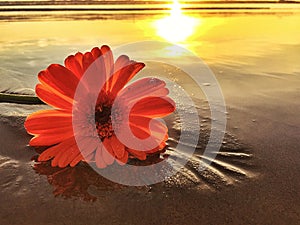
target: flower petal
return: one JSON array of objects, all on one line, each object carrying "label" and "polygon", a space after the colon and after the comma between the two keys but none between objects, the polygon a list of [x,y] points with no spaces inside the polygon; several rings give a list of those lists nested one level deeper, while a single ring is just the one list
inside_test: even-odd
[{"label": "flower petal", "polygon": [[111,50],[107,45],[103,45],[101,48],[102,54],[102,56],[104,60],[106,75],[109,77],[113,71],[114,62],[113,55]]},{"label": "flower petal", "polygon": [[70,164],[80,153],[76,145],[77,144],[73,142],[73,144],[66,148],[61,150],[61,152],[55,156],[51,163],[53,167],[54,166],[57,166],[61,168],[63,168]]},{"label": "flower petal", "polygon": [[154,118],[159,117],[163,117],[168,115],[172,113],[175,109],[175,104],[173,100],[171,98],[167,97],[148,97],[139,101],[133,106],[131,111],[130,114],[132,116],[141,116]]},{"label": "flower petal", "polygon": [[140,151],[132,149],[127,149],[128,152],[136,158],[140,160],[146,160],[146,152],[144,151]]},{"label": "flower petal", "polygon": [[39,156],[38,160],[41,161],[46,161],[52,158],[54,158],[51,163],[52,167],[58,166],[62,168],[65,167],[70,164],[70,166],[75,166],[79,161],[83,160],[82,156],[80,153],[79,149],[78,149],[74,138],[73,137],[69,139],[60,143],[60,144],[53,146],[46,150]]},{"label": "flower petal", "polygon": [[169,91],[166,87],[165,89],[166,84],[165,82],[159,79],[155,78],[143,78],[134,82],[123,89],[119,94],[119,96],[121,96],[125,99],[127,103],[133,100],[135,101],[142,98],[149,97],[162,97],[168,95]]},{"label": "flower petal", "polygon": [[95,59],[99,58],[102,54],[102,52],[98,47],[94,47],[91,51],[92,54],[94,58]]},{"label": "flower petal", "polygon": [[107,82],[108,84],[108,88],[109,92],[111,91],[113,87],[118,81],[120,77],[120,73],[124,67],[128,66],[130,63],[129,57],[125,55],[120,55],[122,56],[118,57],[115,63],[113,70],[113,75],[111,77],[107,77],[109,78]]},{"label": "flower petal", "polygon": [[66,58],[64,63],[65,63],[66,68],[73,72],[74,75],[79,79],[81,78],[84,72],[83,68],[82,67],[82,53],[76,53],[77,57],[73,55],[71,55]]},{"label": "flower petal", "polygon": [[[151,135],[158,137],[159,140],[162,135],[164,137],[168,131],[168,129],[165,124],[160,121],[159,120],[146,117],[136,116],[130,116],[130,127],[134,135],[142,139],[147,138]],[[151,130],[149,126],[151,121]]]},{"label": "flower petal", "polygon": [[104,162],[104,160],[102,156],[103,147],[102,145],[98,145],[98,147],[97,147],[95,156],[96,166],[99,168],[104,168],[108,165]]},{"label": "flower petal", "polygon": [[109,138],[105,138],[103,142],[104,145],[108,152],[113,152],[115,156],[119,159],[123,157],[125,153],[125,147],[118,139],[114,134],[113,136]]},{"label": "flower petal", "polygon": [[142,63],[131,61],[130,64],[122,68],[114,74],[112,78],[110,79],[113,79],[113,83],[111,83],[110,92],[113,98],[114,97],[115,97],[122,88],[139,72],[145,65],[146,64]]},{"label": "flower petal", "polygon": [[52,134],[47,133],[43,133],[36,136],[31,139],[29,143],[30,146],[49,146],[54,145],[63,141],[73,136],[73,132],[69,132],[67,133],[62,133],[61,135],[56,133],[50,133]]},{"label": "flower petal", "polygon": [[110,149],[108,148],[107,150],[103,145],[102,147],[102,157],[104,161],[107,165],[111,165],[114,161],[115,160],[114,153],[115,152],[109,152]]},{"label": "flower petal", "polygon": [[81,141],[80,139],[80,143],[78,147],[85,147],[82,149],[80,149],[82,156],[86,159],[91,153],[95,152],[98,146],[99,140],[99,139],[92,137],[83,137]]},{"label": "flower petal", "polygon": [[72,109],[72,99],[68,98],[67,97],[52,89],[52,90],[41,84],[37,84],[35,90],[36,94],[41,100],[47,104],[59,109],[70,110]]},{"label": "flower petal", "polygon": [[119,165],[123,165],[127,163],[128,159],[128,153],[129,152],[125,151],[123,156],[122,157],[117,159],[117,161]]},{"label": "flower petal", "polygon": [[53,146],[47,149],[40,154],[38,158],[38,161],[47,161],[51,159],[57,155],[61,150],[61,147],[58,145],[54,145],[56,146]]},{"label": "flower petal", "polygon": [[155,148],[151,150],[145,152],[148,154],[152,154],[158,152],[163,152],[165,151],[161,151],[165,148],[166,144],[166,140],[167,141],[169,136],[167,135],[169,134],[166,134],[162,142]]},{"label": "flower petal", "polygon": [[58,162],[58,166],[61,168],[63,168],[70,164],[74,159],[78,157],[79,154],[80,156],[80,152],[76,144],[74,145],[68,149],[69,150],[65,152],[59,160]]},{"label": "flower petal", "polygon": [[88,163],[95,162],[95,151],[93,152],[89,155],[85,157],[84,156],[84,160],[82,160]]},{"label": "flower petal", "polygon": [[43,131],[46,130],[51,129],[55,129],[61,127],[70,127],[72,124],[72,118],[70,113],[68,113],[58,110],[43,110],[36,112],[27,117],[26,121],[25,121],[24,125],[26,129],[29,134],[38,134]]},{"label": "flower petal", "polygon": [[148,128],[140,127],[139,125],[132,123],[130,123],[130,127],[132,132],[134,136],[140,139],[144,139],[148,138],[151,134],[149,129]]},{"label": "flower petal", "polygon": [[[156,143],[155,151],[159,150],[159,146],[165,139],[166,134],[167,136],[168,129],[163,123],[157,120],[152,120],[151,123],[151,130],[149,126],[151,118],[141,117],[134,117],[133,121],[130,125],[133,134],[137,137],[141,139],[143,139],[148,138],[151,134],[151,137],[155,139],[154,140]],[[144,147],[149,149],[150,147],[147,142],[144,142]],[[136,149],[134,150],[138,150],[140,149]]]},{"label": "flower petal", "polygon": [[42,84],[46,85],[44,86],[49,86],[55,89],[60,92],[60,93],[69,97],[72,98],[74,97],[74,94],[79,81],[75,74],[66,68],[65,67],[58,64],[51,64],[47,69],[42,71],[38,74],[38,78]]},{"label": "flower petal", "polygon": [[72,167],[76,166],[79,162],[83,160],[83,156],[81,154],[77,154],[79,155],[70,163],[71,168]]},{"label": "flower petal", "polygon": [[91,52],[86,52],[83,56],[82,62],[83,68],[84,73],[94,61],[94,58]]},{"label": "flower petal", "polygon": [[126,66],[130,64],[130,60],[128,56],[126,55],[122,55],[118,57],[115,63],[114,68],[114,74],[116,73]]}]

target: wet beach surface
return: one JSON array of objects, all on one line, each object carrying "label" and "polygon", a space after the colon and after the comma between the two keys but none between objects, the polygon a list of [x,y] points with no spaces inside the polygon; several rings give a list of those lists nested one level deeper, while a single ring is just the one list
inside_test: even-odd
[{"label": "wet beach surface", "polygon": [[[197,159],[193,158],[187,166],[176,175],[163,183],[141,187],[129,187],[113,183],[100,176],[88,166],[83,163],[74,168],[53,168],[46,164],[36,164],[30,160],[36,153],[33,149],[26,147],[30,137],[26,133],[23,128],[12,126],[6,122],[1,124],[3,142],[1,148],[1,224],[80,224],[84,223],[91,224],[97,223],[104,224],[140,224],[140,220],[146,220],[148,224],[198,224],[200,220],[202,224],[238,224],[242,222],[254,224],[286,224],[297,223],[298,219],[299,196],[297,191],[299,187],[299,174],[297,157],[300,155],[297,147],[298,139],[297,130],[284,125],[270,135],[263,135],[274,126],[269,121],[263,122],[253,122],[248,116],[243,116],[239,119],[249,121],[238,128],[231,128],[246,144],[242,145],[229,135],[225,137],[226,144],[221,148],[217,161],[205,171],[198,172],[193,165],[197,165]],[[246,131],[257,130],[259,125],[261,130],[250,137]],[[238,115],[235,109],[229,115]],[[285,153],[280,149],[286,149],[290,154]],[[197,151],[194,156],[197,157]]]}]

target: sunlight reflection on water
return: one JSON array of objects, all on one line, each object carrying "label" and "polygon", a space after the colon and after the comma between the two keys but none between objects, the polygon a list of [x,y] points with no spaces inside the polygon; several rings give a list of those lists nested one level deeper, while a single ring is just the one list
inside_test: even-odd
[{"label": "sunlight reflection on water", "polygon": [[168,41],[173,42],[181,42],[186,41],[187,37],[191,36],[195,31],[196,26],[201,24],[201,20],[202,19],[184,15],[182,12],[180,3],[176,0],[174,0],[173,4],[171,6],[170,15],[156,21],[155,20],[155,25],[157,30],[157,34],[162,37]]},{"label": "sunlight reflection on water", "polygon": [[[168,41],[175,42],[188,49],[207,62],[237,69],[243,67],[243,73],[268,74],[279,73],[286,74],[299,73],[299,57],[300,31],[297,27],[300,15],[296,13],[288,15],[274,14],[265,15],[261,14],[207,14],[199,12],[198,14],[188,14],[175,5],[171,14],[147,14],[110,15],[104,18],[94,17],[95,14],[74,13],[66,12],[64,19],[53,12],[50,17],[43,15],[30,15],[30,19],[22,18],[12,22],[0,21],[0,28],[1,33],[0,40],[0,69],[1,82],[0,89],[17,91],[15,87],[18,83],[17,89],[28,88],[33,89],[36,82],[36,74],[52,63],[62,63],[65,56],[80,51],[86,51],[96,46],[107,44],[113,47],[132,42],[148,40]],[[178,54],[169,49],[165,54]],[[19,80],[20,74],[24,74],[26,78]],[[142,48],[137,50],[146,55]],[[292,57],[282,57],[287,54]]]}]

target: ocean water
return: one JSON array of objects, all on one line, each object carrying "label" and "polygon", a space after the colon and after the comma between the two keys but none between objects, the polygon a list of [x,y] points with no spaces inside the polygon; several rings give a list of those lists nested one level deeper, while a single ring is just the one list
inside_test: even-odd
[{"label": "ocean water", "polygon": [[[299,32],[297,28],[299,19],[298,4],[292,4],[291,8],[278,12],[268,9],[264,10],[244,9],[234,12],[225,9],[217,11],[205,10],[197,10],[193,12],[189,10],[182,10],[180,15],[172,15],[172,11],[168,10],[162,11],[156,9],[152,12],[128,11],[115,12],[111,11],[60,11],[54,12],[32,11],[3,11],[0,16],[0,56],[1,60],[0,69],[1,80],[0,91],[11,93],[34,94],[34,88],[37,81],[37,73],[52,63],[63,63],[64,58],[79,51],[87,51],[96,46],[107,44],[113,48],[130,43],[150,40],[172,42],[193,52],[206,63],[213,66],[222,66],[236,69],[242,67],[240,74],[253,74],[273,77],[294,75],[299,73]],[[11,2],[6,0],[2,7],[6,8]],[[281,58],[287,54],[291,57]],[[146,9],[149,5],[142,5]],[[241,8],[246,4],[240,4]]]}]

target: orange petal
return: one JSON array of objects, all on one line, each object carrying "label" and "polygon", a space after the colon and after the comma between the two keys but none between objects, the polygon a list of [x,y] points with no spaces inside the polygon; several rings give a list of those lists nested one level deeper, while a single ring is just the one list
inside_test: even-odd
[{"label": "orange petal", "polygon": [[119,71],[126,66],[129,65],[130,61],[129,57],[126,55],[122,55],[118,57],[115,63],[114,68],[114,73],[118,72]]},{"label": "orange petal", "polygon": [[70,164],[80,153],[80,152],[76,144],[74,144],[74,145],[70,147],[65,150],[63,155],[58,159],[58,166],[61,168],[63,168]]},{"label": "orange petal", "polygon": [[168,139],[168,134],[166,134],[163,140],[160,144],[158,144],[160,145],[155,148],[151,150],[145,152],[148,154],[151,154],[157,152],[158,152],[165,148],[167,139]]},{"label": "orange petal", "polygon": [[[160,137],[161,136],[165,136],[168,130],[168,129],[165,124],[159,121],[160,120],[152,119],[147,117],[135,116],[130,116],[130,126],[133,133],[138,137],[143,139],[148,137],[151,135],[149,134]],[[151,120],[151,131],[149,126]]]},{"label": "orange petal", "polygon": [[145,139],[149,137],[150,135],[151,134],[149,129],[147,128],[141,127],[137,124],[133,123],[130,123],[130,127],[132,132],[134,136],[140,139]]},{"label": "orange petal", "polygon": [[73,130],[72,126],[68,126],[64,127],[57,127],[49,129],[39,130],[36,135],[54,135],[61,136],[68,135],[69,137],[73,136]]},{"label": "orange petal", "polygon": [[47,161],[51,159],[57,155],[61,150],[62,152],[62,150],[61,146],[58,145],[60,144],[56,145],[47,149],[41,153],[42,154],[38,157],[38,161]]},{"label": "orange petal", "polygon": [[51,162],[51,165],[55,167],[56,166],[63,168],[70,164],[80,153],[76,145],[77,144],[72,144],[74,145],[71,145],[62,149],[61,150],[54,158]]},{"label": "orange petal", "polygon": [[97,138],[89,137],[83,137],[83,140],[79,141],[81,142],[79,147],[85,147],[82,149],[80,149],[81,153],[85,159],[87,157],[92,153],[95,152],[99,143],[99,140]]},{"label": "orange petal", "polygon": [[77,61],[78,57],[76,57],[72,55],[71,55],[66,58],[64,63],[65,63],[66,68],[73,72],[74,76],[75,74],[78,79],[80,79],[81,78],[84,72],[84,71],[81,65],[81,62]]},{"label": "orange petal", "polygon": [[74,97],[74,94],[79,81],[75,74],[66,68],[58,64],[51,64],[46,70],[42,71],[38,74],[38,78],[42,84],[46,85],[44,86],[49,86],[55,89],[60,92],[60,93],[69,97],[72,98]]},{"label": "orange petal", "polygon": [[128,152],[136,158],[140,160],[146,160],[146,155],[145,151],[140,151],[132,149],[127,149]]},{"label": "orange petal", "polygon": [[124,156],[125,150],[125,146],[118,140],[116,136],[112,136],[112,137],[104,139],[103,144],[108,152],[117,158],[122,158]]},{"label": "orange petal", "polygon": [[28,116],[25,121],[24,125],[28,133],[33,134],[37,134],[43,130],[56,128],[59,127],[68,127],[72,125],[72,115],[69,113],[58,110],[41,110],[39,111],[34,113]]},{"label": "orange petal", "polygon": [[74,137],[67,139],[64,141],[54,146],[50,147],[41,153],[42,154],[38,157],[38,161],[47,161],[52,158],[57,156],[57,154],[61,152],[63,153],[65,150],[70,148],[76,144],[75,141]]},{"label": "orange petal", "polygon": [[88,68],[94,61],[94,58],[91,52],[86,52],[83,56],[82,62],[83,68],[84,73]]},{"label": "orange petal", "polygon": [[103,146],[101,145],[99,145],[96,151],[95,157],[96,165],[99,168],[105,168],[107,164],[105,163],[103,158],[102,156]]},{"label": "orange petal", "polygon": [[114,152],[109,152],[110,149],[108,148],[107,150],[103,145],[102,147],[102,156],[103,160],[107,165],[111,165],[113,163],[115,159],[114,154]]},{"label": "orange petal", "polygon": [[110,91],[112,95],[112,96],[116,96],[121,89],[140,71],[145,65],[146,64],[142,63],[131,61],[130,64],[124,67],[115,73],[112,78],[114,83],[111,83]]},{"label": "orange petal", "polygon": [[[165,124],[161,122],[158,120],[152,120],[151,123],[151,130],[149,126],[149,125],[151,118],[141,117],[131,117],[131,122],[130,126],[133,134],[137,137],[141,139],[143,139],[148,138],[151,134],[151,139],[152,137],[155,145],[156,142],[156,148],[159,146],[162,141],[164,141],[166,134],[167,136],[168,129]],[[152,142],[145,142],[143,145],[144,148],[147,149],[151,148],[150,145],[152,146]],[[134,150],[138,150],[140,149],[136,149]],[[142,149],[141,149],[139,150],[144,150]]]},{"label": "orange petal", "polygon": [[49,146],[60,143],[61,142],[73,136],[73,132],[71,131],[66,133],[60,134],[54,133],[50,134],[44,133],[38,135],[31,139],[29,143],[30,146]]},{"label": "orange petal", "polygon": [[75,58],[80,65],[82,67],[83,67],[82,62],[83,58],[83,54],[81,52],[77,52],[75,55]]},{"label": "orange petal", "polygon": [[99,58],[102,54],[102,52],[98,47],[94,47],[91,51],[92,54],[94,58],[95,59]]},{"label": "orange petal", "polygon": [[60,156],[61,158],[64,153],[63,151],[59,151],[54,157],[52,161],[51,162],[51,166],[54,167],[58,166],[58,161],[60,158]]},{"label": "orange petal", "polygon": [[[93,56],[94,60],[93,65],[93,71],[91,72],[95,73],[95,76],[101,76],[102,78],[100,83],[102,84],[102,82],[103,82],[103,90],[106,90],[107,83],[106,83],[108,79],[109,74],[106,73],[105,58],[104,58],[102,50],[97,47],[94,47],[91,52]],[[99,83],[97,87],[96,85],[95,88],[97,91],[99,88]],[[96,94],[98,94],[97,92]],[[105,92],[106,94],[106,91]]]},{"label": "orange petal", "polygon": [[110,75],[113,71],[114,62],[113,55],[111,50],[107,45],[103,45],[101,48],[102,54],[102,56],[104,60],[106,74],[109,78]]},{"label": "orange petal", "polygon": [[45,86],[41,84],[37,84],[35,90],[36,94],[41,100],[47,104],[52,106],[55,108],[57,108],[67,110],[71,110],[72,108],[72,99],[70,99],[63,95],[58,92],[54,92]]},{"label": "orange petal", "polygon": [[76,166],[79,162],[83,160],[83,156],[81,154],[77,154],[79,155],[70,163],[71,168],[72,167]]},{"label": "orange petal", "polygon": [[125,99],[127,103],[133,100],[135,101],[142,98],[149,97],[162,97],[168,95],[169,91],[166,87],[165,89],[166,84],[165,82],[159,79],[155,78],[142,78],[129,85],[122,90],[119,95],[121,96]]},{"label": "orange petal", "polygon": [[118,81],[120,77],[120,73],[121,73],[123,68],[129,65],[130,63],[129,57],[125,55],[120,55],[122,56],[118,57],[115,63],[113,70],[113,76],[110,77],[108,81],[108,86],[109,91],[111,91],[113,87]]},{"label": "orange petal", "polygon": [[95,151],[93,152],[89,155],[83,158],[85,159],[82,161],[85,161],[89,163],[91,162],[95,162]]},{"label": "orange petal", "polygon": [[117,159],[118,164],[123,165],[127,163],[128,159],[128,153],[126,150],[124,154],[121,158]]},{"label": "orange petal", "polygon": [[175,109],[175,104],[173,100],[171,98],[167,97],[159,98],[161,97],[147,97],[137,102],[133,107],[130,113],[131,116],[135,115],[140,116],[155,118],[158,117],[163,117],[168,115],[174,111]]}]

